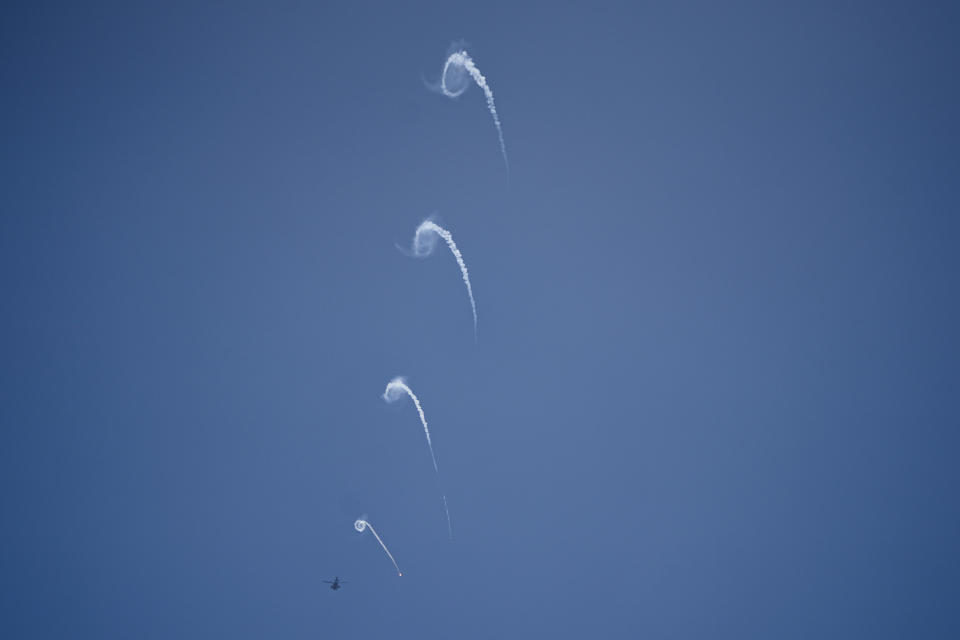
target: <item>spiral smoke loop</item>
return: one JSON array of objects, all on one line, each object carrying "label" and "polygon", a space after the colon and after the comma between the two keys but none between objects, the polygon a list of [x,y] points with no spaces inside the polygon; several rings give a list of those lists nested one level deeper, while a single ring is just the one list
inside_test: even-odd
[{"label": "spiral smoke loop", "polygon": [[397,571],[399,576],[402,576],[402,572],[400,571],[396,561],[376,531],[370,523],[362,518],[355,520],[354,526],[355,530],[362,533],[365,529],[369,528],[372,533],[390,559]]},{"label": "spiral smoke loop", "polygon": [[440,86],[442,92],[446,97],[456,98],[466,90],[466,85],[457,91],[452,91],[447,87],[446,76],[451,66],[465,69],[474,81],[483,91],[497,131],[502,154],[507,169],[509,173],[509,164],[500,121],[495,106],[493,93],[485,78],[469,55],[465,50],[460,50],[451,54],[446,60],[441,77]]}]

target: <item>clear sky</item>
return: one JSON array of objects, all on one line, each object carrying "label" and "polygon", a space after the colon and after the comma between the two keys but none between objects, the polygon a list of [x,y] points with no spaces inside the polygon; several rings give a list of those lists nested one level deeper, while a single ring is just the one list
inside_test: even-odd
[{"label": "clear sky", "polygon": [[[960,472],[958,56],[957,3],[849,2],[477,3],[79,3],[6,3],[0,22],[0,292],[0,636],[7,638],[955,638],[960,636]],[[454,101],[430,90],[452,45],[462,41],[493,88],[510,162],[509,180],[484,95],[475,85]],[[477,340],[460,270],[443,243],[426,259],[404,256],[418,224],[430,215],[452,232],[470,270],[478,316]],[[430,422],[439,480],[412,402],[381,398],[388,380],[404,374]],[[352,528],[362,514],[377,528],[405,574],[398,577],[371,534]],[[440,494],[448,498],[454,536],[449,540]],[[336,575],[350,582],[335,593],[322,582]]]}]

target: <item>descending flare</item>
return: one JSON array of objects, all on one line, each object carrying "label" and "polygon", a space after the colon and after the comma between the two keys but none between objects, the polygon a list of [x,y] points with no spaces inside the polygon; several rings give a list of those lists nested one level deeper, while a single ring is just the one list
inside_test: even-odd
[{"label": "descending flare", "polygon": [[507,169],[509,173],[509,164],[500,122],[495,106],[493,93],[485,78],[476,66],[473,60],[465,50],[453,52],[446,60],[441,77],[440,86],[444,95],[455,99],[466,90],[466,85],[459,90],[451,91],[447,84],[447,74],[451,66],[465,69],[476,83],[484,92],[489,110],[492,116],[497,131],[502,154]]},{"label": "descending flare", "polygon": [[403,576],[394,558],[380,537],[370,523],[363,519],[357,519],[354,524],[356,531],[362,532],[367,528],[369,528],[394,565],[397,571],[399,576]]},{"label": "descending flare", "polygon": [[462,255],[454,241],[451,233],[447,230],[428,219],[421,223],[416,230],[411,250],[414,257],[425,257],[431,254],[435,248],[437,235],[445,241],[454,257],[461,271],[462,277],[466,287],[472,311],[475,337],[477,330],[477,312],[468,270]]}]

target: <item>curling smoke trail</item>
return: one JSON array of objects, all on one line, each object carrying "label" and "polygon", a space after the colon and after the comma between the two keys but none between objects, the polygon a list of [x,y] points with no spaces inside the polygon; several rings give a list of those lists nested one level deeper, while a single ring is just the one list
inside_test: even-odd
[{"label": "curling smoke trail", "polygon": [[370,523],[363,519],[357,519],[354,524],[355,529],[359,532],[363,532],[368,527],[375,537],[394,565],[397,571],[399,576],[403,576],[394,558],[380,537]]},{"label": "curling smoke trail", "polygon": [[475,82],[484,92],[489,110],[492,116],[498,135],[501,150],[508,173],[509,171],[509,164],[500,121],[495,106],[493,93],[482,74],[476,66],[473,60],[464,49],[451,54],[446,60],[441,78],[441,89],[444,95],[454,98],[462,94],[466,87],[458,91],[449,91],[446,82],[446,74],[451,65],[462,67],[467,71]]},{"label": "curling smoke trail", "polygon": [[472,311],[475,337],[477,332],[477,311],[467,267],[460,251],[454,241],[450,232],[429,220],[425,220],[416,230],[412,248],[413,256],[424,257],[432,253],[435,243],[435,236],[439,236],[445,241],[456,260],[461,271],[462,277],[466,287]]},{"label": "curling smoke trail", "polygon": [[383,395],[384,400],[389,403],[396,401],[400,397],[401,392],[405,392],[413,401],[417,410],[424,429],[435,471],[438,473],[438,468],[432,447],[431,439],[426,419],[418,398],[406,384],[402,377],[397,377],[390,381],[387,386]]},{"label": "curling smoke trail", "polygon": [[[439,480],[439,472],[438,467],[432,447],[431,439],[428,426],[425,415],[418,398],[413,392],[402,377],[397,377],[389,382],[383,394],[384,400],[389,403],[396,401],[405,392],[414,403],[424,429],[434,468]],[[442,495],[445,513],[448,524],[448,532],[452,540],[452,526],[445,496],[443,493]]]}]

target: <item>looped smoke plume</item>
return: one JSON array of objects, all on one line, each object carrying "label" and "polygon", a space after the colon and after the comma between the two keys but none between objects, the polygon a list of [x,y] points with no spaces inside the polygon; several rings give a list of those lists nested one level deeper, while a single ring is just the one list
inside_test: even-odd
[{"label": "looped smoke plume", "polygon": [[460,67],[466,70],[474,81],[483,91],[486,98],[488,109],[492,116],[497,131],[502,154],[508,173],[509,171],[509,164],[500,121],[495,106],[493,93],[484,76],[479,70],[470,56],[465,50],[460,50],[451,54],[445,62],[440,82],[440,87],[443,94],[448,97],[455,98],[462,94],[467,89],[466,85],[457,91],[449,91],[446,80],[447,72],[451,66]]}]

